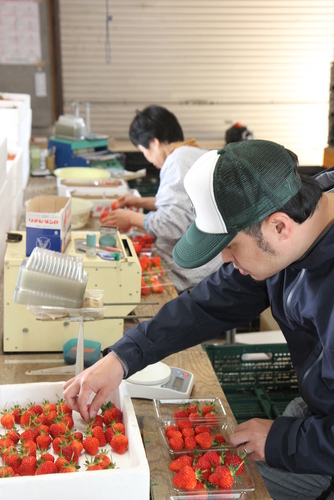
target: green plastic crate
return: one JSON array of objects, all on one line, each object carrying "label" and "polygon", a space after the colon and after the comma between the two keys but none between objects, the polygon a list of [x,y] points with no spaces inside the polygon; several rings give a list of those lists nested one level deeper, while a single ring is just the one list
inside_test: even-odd
[{"label": "green plastic crate", "polygon": [[296,374],[292,364],[290,354],[286,344],[236,345],[202,344],[208,355],[221,386],[238,423],[255,417],[272,419],[282,414],[288,403],[298,395],[298,386]]}]

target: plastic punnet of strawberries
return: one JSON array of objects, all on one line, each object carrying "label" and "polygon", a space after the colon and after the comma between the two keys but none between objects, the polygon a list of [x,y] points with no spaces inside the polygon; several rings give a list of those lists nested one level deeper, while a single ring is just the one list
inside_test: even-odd
[{"label": "plastic punnet of strawberries", "polygon": [[77,431],[74,427],[72,412],[63,399],[59,398],[54,402],[44,401],[40,404],[31,403],[28,407],[24,407],[17,403],[9,409],[3,409],[0,421],[0,455],[2,464],[0,468],[0,478],[78,472],[81,467],[78,462],[81,457],[86,458],[84,465],[86,471],[113,469],[117,466],[112,459],[111,452],[118,454],[124,454],[128,447],[128,443],[121,410],[113,402],[107,402],[103,404],[98,415],[87,423],[84,432]]},{"label": "plastic punnet of strawberries", "polygon": [[173,486],[178,492],[185,490],[187,492],[201,493],[201,500],[208,497],[210,493],[217,492],[230,491],[235,488],[242,488],[246,485],[248,489],[252,489],[252,484],[248,480],[244,481],[242,477],[244,471],[246,456],[245,454],[240,454],[235,450],[231,450],[221,451],[209,451],[197,454],[184,454],[170,462],[168,466],[170,471],[173,476],[172,480]]}]

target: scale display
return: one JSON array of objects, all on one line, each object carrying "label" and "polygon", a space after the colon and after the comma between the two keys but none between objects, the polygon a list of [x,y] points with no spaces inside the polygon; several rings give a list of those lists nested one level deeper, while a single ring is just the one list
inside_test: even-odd
[{"label": "scale display", "polygon": [[160,361],[149,366],[123,381],[130,396],[134,398],[157,399],[189,397],[194,384],[194,376],[192,373],[177,367],[170,367]]}]

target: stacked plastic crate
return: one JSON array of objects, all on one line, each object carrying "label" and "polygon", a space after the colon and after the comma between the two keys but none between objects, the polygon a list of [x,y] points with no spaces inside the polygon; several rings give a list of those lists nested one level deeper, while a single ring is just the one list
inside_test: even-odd
[{"label": "stacked plastic crate", "polygon": [[22,186],[25,190],[29,177],[30,168],[29,151],[29,146],[31,137],[32,115],[30,95],[26,94],[2,93],[0,88],[0,137],[6,137],[8,151],[18,147],[22,149]]}]

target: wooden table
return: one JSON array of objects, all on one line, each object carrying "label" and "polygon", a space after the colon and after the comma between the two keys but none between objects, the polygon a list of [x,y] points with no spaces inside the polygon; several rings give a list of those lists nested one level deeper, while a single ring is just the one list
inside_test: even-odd
[{"label": "wooden table", "polygon": [[[141,430],[151,474],[151,488],[152,500],[170,500],[167,491],[167,473],[166,464],[169,459],[167,451],[163,448],[158,436],[157,427],[152,401],[141,399],[132,399]],[[164,362],[170,366],[181,367],[195,374],[195,382],[191,397],[216,397],[220,398],[229,416],[235,421],[227,401],[207,355],[200,345],[165,358]],[[59,365],[63,365],[63,357],[61,353],[38,353],[4,354],[0,352],[0,384],[14,384],[36,382],[57,382],[71,377],[62,375],[52,375],[42,376],[34,375],[26,376],[25,371],[40,369],[48,366],[48,360],[52,361],[59,360]],[[162,305],[177,296],[175,289],[169,282],[169,278],[164,278],[165,287],[163,294],[152,294],[142,297],[143,304],[136,308],[135,312],[139,315],[154,315]],[[249,467],[255,482],[255,492],[246,495],[243,499],[252,500],[267,500],[271,498],[254,463],[250,462]],[[126,320],[125,326],[133,326],[135,320]],[[154,305],[144,304],[154,301],[159,303]],[[45,360],[46,364],[40,364],[41,359]]]}]

